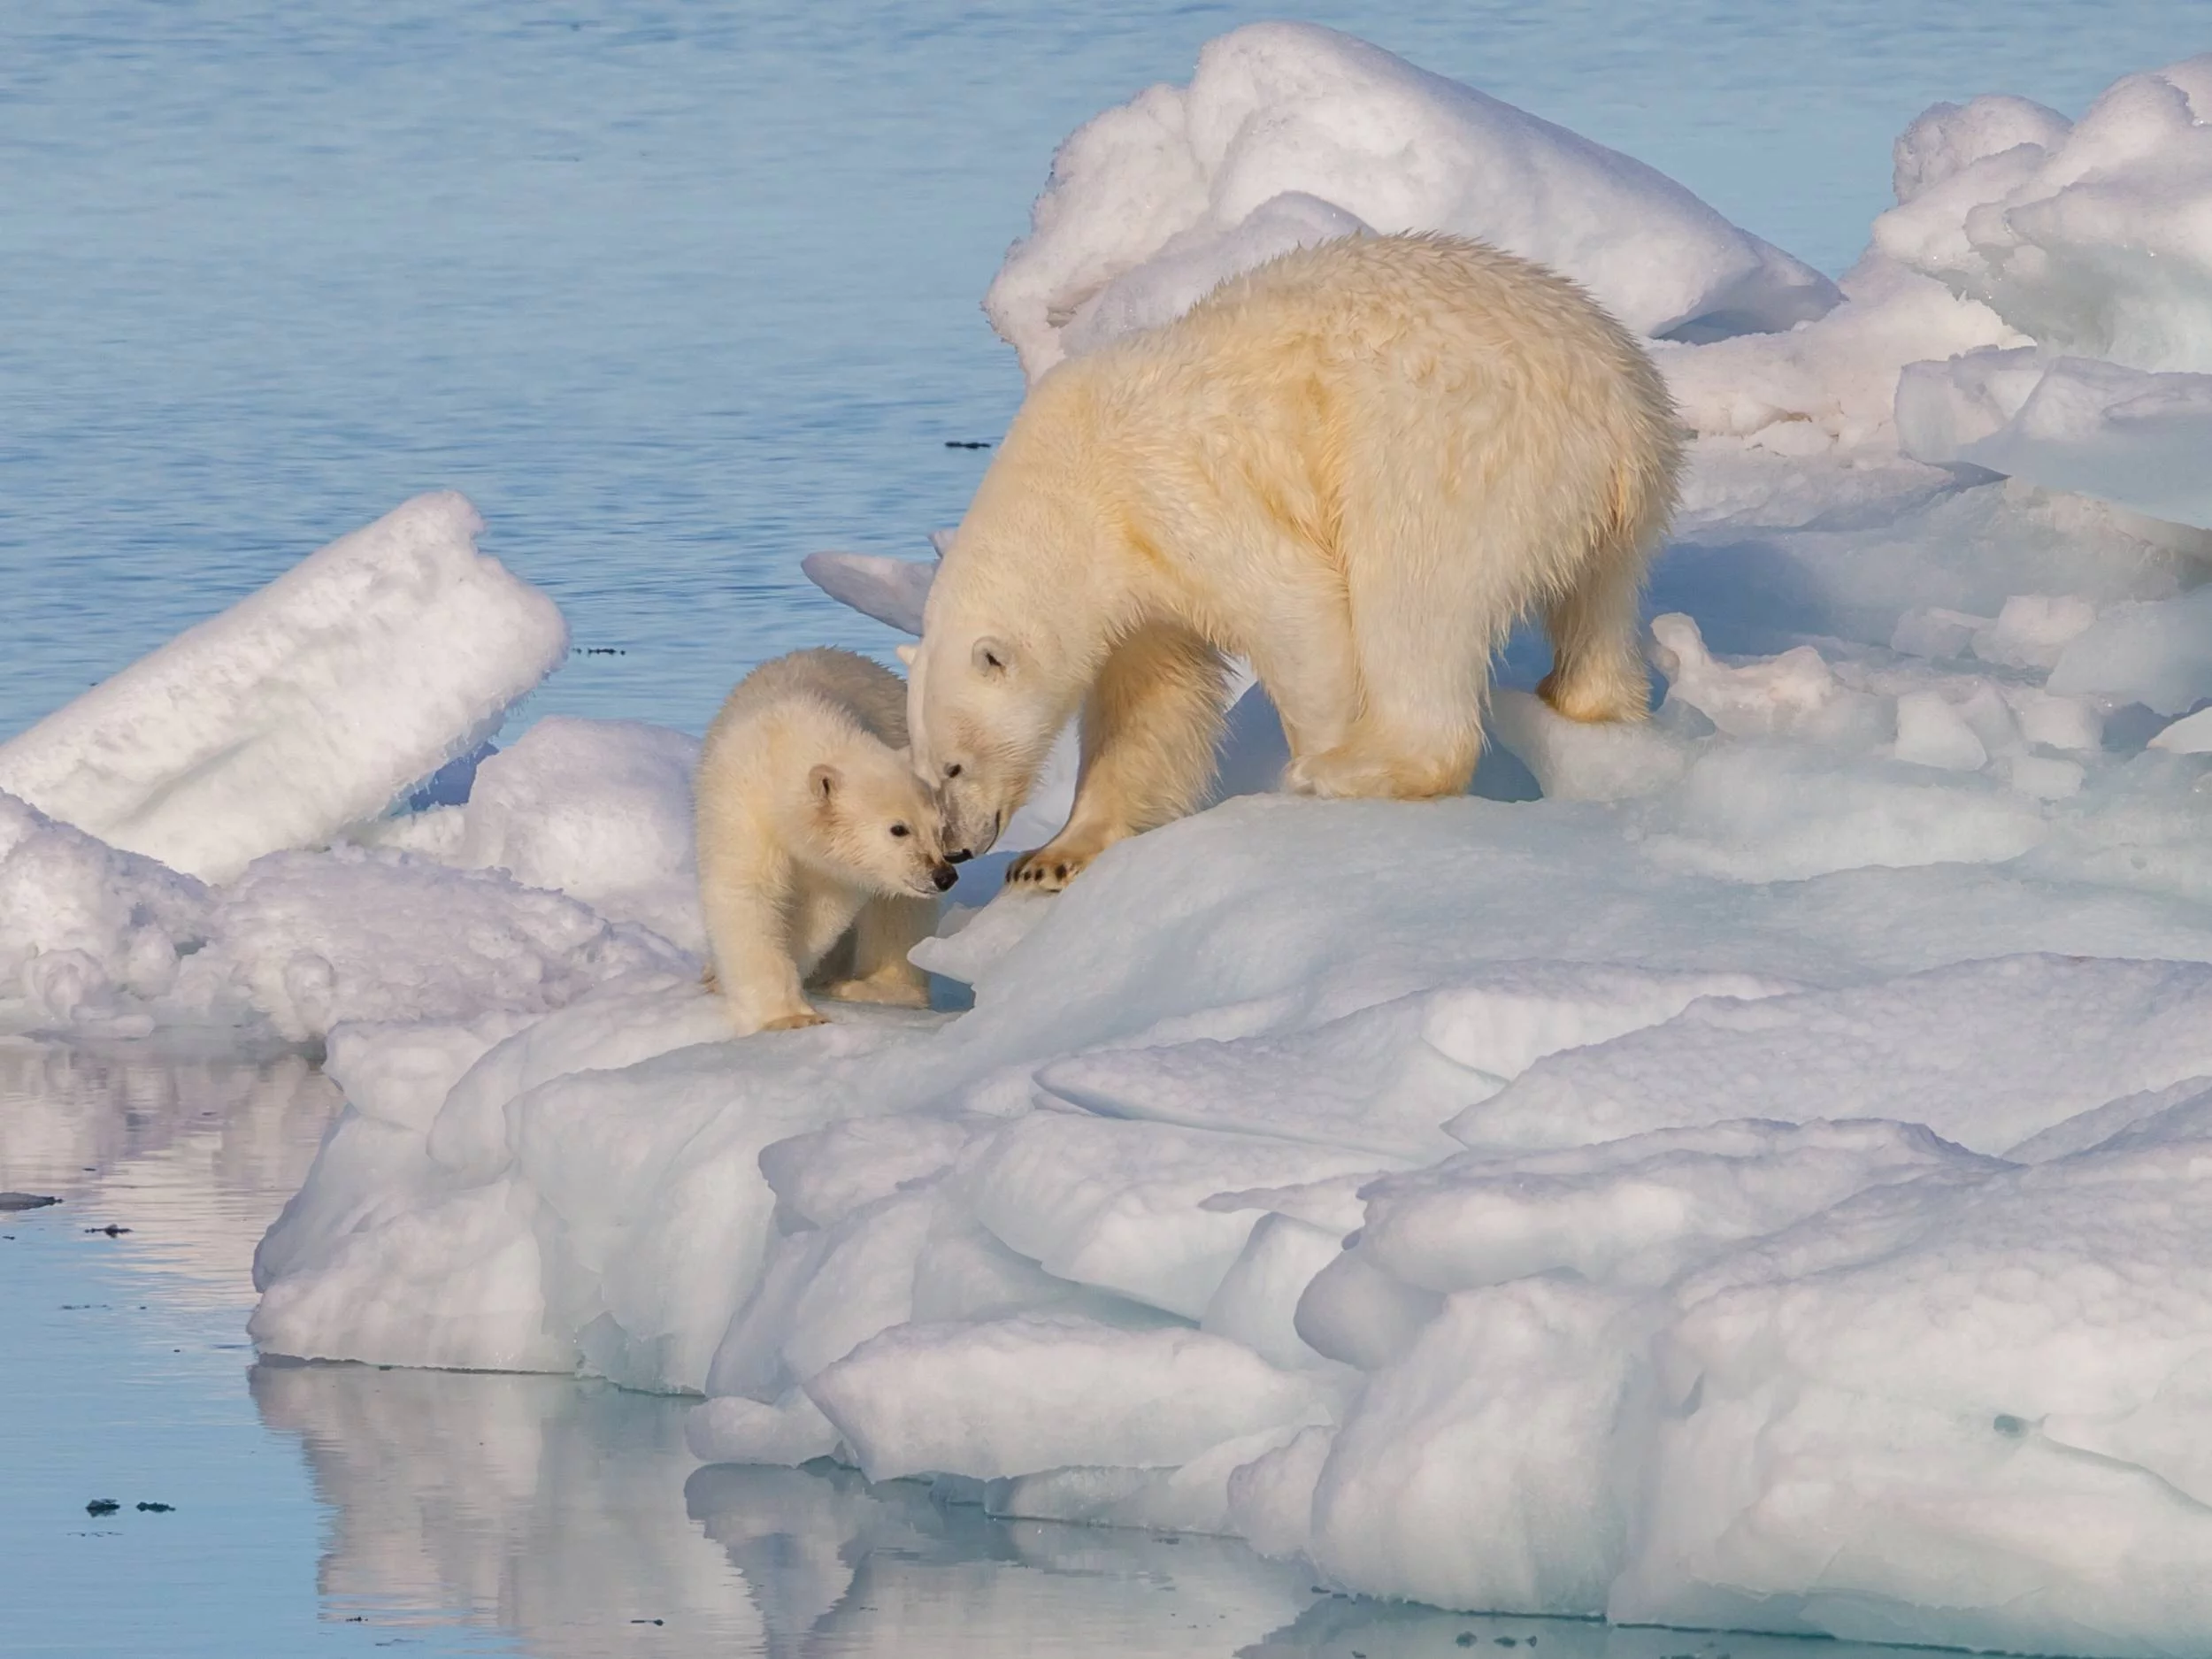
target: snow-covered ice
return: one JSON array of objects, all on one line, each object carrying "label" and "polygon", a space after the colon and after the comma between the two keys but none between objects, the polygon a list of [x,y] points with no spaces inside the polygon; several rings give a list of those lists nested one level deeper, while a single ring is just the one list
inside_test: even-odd
[{"label": "snow-covered ice", "polygon": [[552,601],[475,549],[480,519],[463,496],[449,492],[419,497],[305,559],[271,584],[0,745],[0,789],[111,843],[207,879],[227,880],[260,854],[326,840],[350,824],[379,815],[400,795],[491,733],[514,703],[566,655],[567,629]]},{"label": "snow-covered ice", "polygon": [[[39,796],[0,798],[0,1017],[11,1029],[111,1037],[210,1025],[259,1044],[319,1045],[349,1105],[256,1260],[265,1351],[392,1365],[581,1372],[699,1399],[685,1437],[703,1461],[845,1463],[995,1514],[1243,1537],[1310,1582],[1462,1608],[2097,1655],[2190,1652],[2212,1624],[2212,543],[2194,463],[2208,330],[2200,225],[2207,59],[2122,81],[2079,121],[1999,96],[1931,111],[1898,143],[1897,206],[1837,294],[1649,171],[1340,35],[1271,24],[1216,41],[1187,88],[1148,91],[1071,138],[991,304],[1028,367],[1167,314],[1268,250],[1359,227],[1476,229],[1567,265],[1649,332],[1697,441],[1677,533],[1653,580],[1649,725],[1580,727],[1531,696],[1541,653],[1508,649],[1473,797],[1434,803],[1321,803],[1269,793],[1284,741],[1265,698],[1240,681],[1211,809],[1115,848],[1055,899],[964,884],[917,959],[941,979],[940,1012],[830,1006],[827,1026],[735,1041],[699,981],[686,736],[631,723],[547,719],[495,754],[480,746],[493,703],[444,702],[417,733],[301,775],[316,814],[280,819],[270,795],[230,864],[165,863]],[[818,555],[810,576],[893,627],[918,627],[932,563]],[[558,634],[526,589],[479,641],[519,692]],[[240,685],[262,670],[234,617],[194,636],[208,672]],[[1049,834],[1073,784],[1065,743],[1008,842]],[[145,787],[191,775],[201,751],[146,727]],[[839,1476],[856,1537],[910,1532]],[[131,709],[88,703],[64,720],[88,754]],[[447,760],[440,786],[378,815]]]},{"label": "snow-covered ice", "polygon": [[801,562],[804,573],[833,597],[890,626],[918,637],[922,628],[923,606],[935,571],[935,561],[910,560],[878,556],[825,551],[809,555]]},{"label": "snow-covered ice", "polygon": [[1642,164],[1353,38],[1313,25],[1255,23],[1208,43],[1187,87],[1156,86],[1088,122],[1061,146],[1027,239],[1015,247],[989,289],[985,308],[1033,380],[1062,358],[1129,330],[1169,320],[1226,277],[1294,247],[1359,231],[1451,230],[1548,264],[1580,280],[1629,326],[1647,334],[1708,337],[1737,331],[1782,329],[1825,311],[1838,297],[1827,278],[1729,222],[1684,188]]},{"label": "snow-covered ice", "polygon": [[584,902],[611,921],[639,923],[695,953],[705,949],[693,852],[692,776],[700,744],[686,734],[641,723],[553,717],[538,722],[511,748],[479,765],[466,803],[439,815],[457,824],[457,834],[444,856],[464,869],[502,869],[526,885],[558,891]]},{"label": "snow-covered ice", "polygon": [[1871,233],[1877,250],[1989,306],[2013,327],[2055,352],[2109,359],[2141,370],[2212,371],[2212,69],[2210,54],[2116,81],[2075,123],[2018,98],[1985,97],[1931,108],[1897,142],[1898,206],[1876,219]]},{"label": "snow-covered ice", "polygon": [[2212,374],[2147,372],[2108,361],[2046,354],[2033,348],[1983,348],[1946,360],[1916,362],[1902,371],[1895,404],[1901,447],[1913,457],[1938,464],[1978,466],[2119,503],[2154,518],[2212,529],[2212,486],[2204,476],[2203,458],[2212,452]]}]

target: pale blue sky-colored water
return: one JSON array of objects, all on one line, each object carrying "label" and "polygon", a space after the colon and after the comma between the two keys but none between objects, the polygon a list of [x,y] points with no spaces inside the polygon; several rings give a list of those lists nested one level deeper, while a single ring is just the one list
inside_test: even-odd
[{"label": "pale blue sky-colored water", "polygon": [[[50,0],[0,12],[0,734],[16,730],[328,540],[429,487],[464,488],[488,519],[486,547],[557,595],[580,645],[625,653],[574,658],[533,707],[702,726],[731,680],[757,659],[803,642],[885,649],[890,636],[813,591],[796,561],[821,546],[923,555],[927,530],[956,520],[988,456],[944,444],[997,435],[1018,398],[1018,374],[977,304],[1067,131],[1153,81],[1186,79],[1203,40],[1274,9],[1245,4],[137,4]],[[2114,76],[2212,45],[2198,4],[1723,0],[1669,7],[1578,0],[1328,0],[1300,14],[1345,28],[1659,165],[1749,227],[1832,272],[1852,260],[1887,195],[1891,137],[1927,103],[2001,88],[2077,111]]]},{"label": "pale blue sky-colored water", "polygon": [[[484,511],[488,548],[558,597],[583,648],[532,707],[699,726],[744,667],[802,642],[886,648],[891,636],[814,592],[796,560],[818,547],[923,555],[926,530],[956,520],[988,456],[945,442],[995,437],[1018,399],[1018,374],[976,304],[1068,130],[1152,81],[1186,79],[1200,42],[1270,7],[1122,0],[1026,5],[142,5],[50,0],[0,9],[0,728],[10,733],[326,541],[426,488],[458,486]],[[63,1193],[63,1206],[0,1220],[0,1654],[337,1652],[821,1653],[1440,1652],[1508,1626],[1314,1597],[1301,1578],[1225,1546],[995,1523],[902,1487],[881,1494],[791,1471],[696,1471],[680,1447],[681,1406],[550,1379],[252,1366],[242,1333],[251,1244],[311,1157],[334,1093],[298,1060],[104,1058],[19,1045],[0,1049],[0,1185]],[[1928,102],[2008,89],[2076,112],[2114,76],[2212,47],[2202,4],[1886,1],[1416,4],[1377,0],[1303,10],[1667,170],[1745,226],[1833,272],[1849,264],[1887,195],[1890,138]],[[1624,1632],[1598,1640],[1609,1659],[1712,1649],[1707,1639]]]}]

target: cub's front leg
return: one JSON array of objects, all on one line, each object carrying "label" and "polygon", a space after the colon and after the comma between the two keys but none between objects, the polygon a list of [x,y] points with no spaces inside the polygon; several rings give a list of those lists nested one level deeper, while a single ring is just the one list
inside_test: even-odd
[{"label": "cub's front leg", "polygon": [[703,870],[702,902],[710,953],[710,985],[720,992],[738,1034],[797,1028],[826,1023],[808,1003],[803,990],[801,968],[793,956],[788,902],[779,883],[711,867]]}]

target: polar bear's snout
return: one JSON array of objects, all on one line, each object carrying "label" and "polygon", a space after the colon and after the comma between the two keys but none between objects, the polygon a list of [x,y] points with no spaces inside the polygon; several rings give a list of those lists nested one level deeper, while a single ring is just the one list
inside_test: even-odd
[{"label": "polar bear's snout", "polygon": [[987,810],[979,803],[964,796],[957,783],[947,783],[933,792],[941,823],[941,838],[947,861],[957,865],[990,851],[1002,831],[1008,813]]}]

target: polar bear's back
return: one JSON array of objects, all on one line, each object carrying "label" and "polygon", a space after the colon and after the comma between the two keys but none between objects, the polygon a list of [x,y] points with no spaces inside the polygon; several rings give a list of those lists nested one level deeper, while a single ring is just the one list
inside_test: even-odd
[{"label": "polar bear's back", "polygon": [[1044,434],[1079,434],[1087,468],[1137,518],[1233,541],[1256,511],[1278,518],[1351,564],[1407,544],[1407,513],[1432,516],[1439,529],[1424,545],[1453,541],[1525,578],[1525,596],[1561,590],[1582,561],[1648,545],[1671,509],[1683,438],[1663,380],[1640,342],[1571,281],[1538,265],[1462,238],[1417,234],[1350,237],[1291,252],[1225,282],[1180,319],[1062,365],[1038,384],[1008,438],[1006,459],[1022,458]]},{"label": "polar bear's back", "polygon": [[1547,267],[1466,238],[1425,233],[1387,236],[1355,235],[1293,250],[1224,282],[1176,322],[1136,337],[1171,356],[1194,352],[1210,359],[1248,357],[1257,363],[1291,359],[1306,367],[1352,377],[1377,370],[1473,380],[1539,373],[1569,387],[1586,382],[1666,399],[1665,388],[1638,341],[1574,281]]},{"label": "polar bear's back", "polygon": [[748,674],[730,694],[708,735],[711,743],[718,733],[754,722],[773,711],[811,714],[840,724],[849,723],[894,749],[907,746],[905,681],[885,667],[855,653],[833,648],[813,648],[795,651],[763,664]]}]

